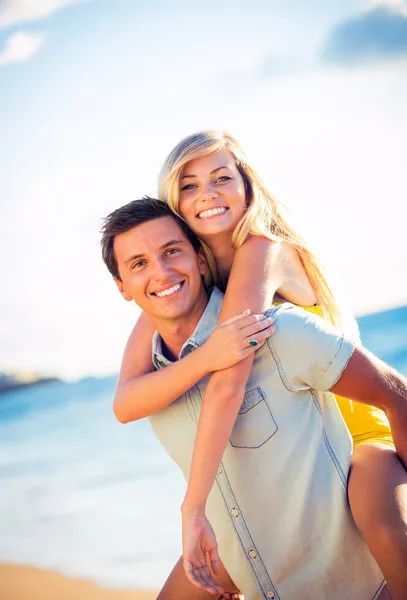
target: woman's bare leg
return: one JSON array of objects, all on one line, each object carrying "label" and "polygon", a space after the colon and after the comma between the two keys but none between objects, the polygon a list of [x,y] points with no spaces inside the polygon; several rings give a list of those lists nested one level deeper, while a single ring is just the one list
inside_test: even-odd
[{"label": "woman's bare leg", "polygon": [[348,493],[350,505],[355,522],[367,543],[370,550],[387,580],[388,587],[392,600],[407,600],[407,473],[394,450],[384,444],[372,443],[359,445],[354,448],[348,484]]},{"label": "woman's bare leg", "polygon": [[[165,583],[157,599],[158,600],[218,600],[219,596],[215,596],[204,590],[197,588],[188,580],[185,574],[181,557],[176,564]],[[221,596],[223,598],[232,600],[232,594],[240,592],[231,579],[226,570],[222,564],[222,570],[219,576],[215,576],[217,581],[230,595]]]},{"label": "woman's bare leg", "polygon": [[381,592],[377,600],[392,600],[392,597],[391,597],[387,587],[387,585]]}]

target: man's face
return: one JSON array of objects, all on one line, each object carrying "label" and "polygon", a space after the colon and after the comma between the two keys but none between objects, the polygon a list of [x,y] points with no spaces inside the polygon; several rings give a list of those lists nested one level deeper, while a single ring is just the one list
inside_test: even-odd
[{"label": "man's face", "polygon": [[176,221],[169,215],[141,224],[126,232],[115,237],[114,249],[121,281],[116,280],[119,290],[126,300],[132,300],[152,318],[157,317],[161,319],[175,319],[188,316],[206,296],[201,276],[206,272],[207,264],[201,252],[197,254]]}]

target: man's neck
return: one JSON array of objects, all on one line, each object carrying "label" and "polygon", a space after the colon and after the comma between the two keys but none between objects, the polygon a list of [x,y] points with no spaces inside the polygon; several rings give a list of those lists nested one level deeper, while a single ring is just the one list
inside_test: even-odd
[{"label": "man's neck", "polygon": [[163,341],[163,351],[167,359],[174,361],[178,359],[179,355],[184,344],[191,336],[195,330],[205,310],[208,303],[208,298],[206,290],[202,289],[202,293],[197,301],[188,313],[179,317],[180,318],[154,320],[157,330]]}]

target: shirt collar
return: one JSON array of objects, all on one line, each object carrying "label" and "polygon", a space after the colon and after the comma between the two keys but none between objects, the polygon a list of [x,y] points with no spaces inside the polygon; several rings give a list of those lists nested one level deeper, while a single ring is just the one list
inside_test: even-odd
[{"label": "shirt collar", "polygon": [[[203,314],[197,326],[192,334],[186,342],[182,346],[179,358],[183,357],[190,353],[193,349],[200,347],[204,344],[212,332],[217,326],[223,299],[223,294],[219,289],[215,287],[210,294],[210,298]],[[168,365],[172,362],[164,356],[162,348],[162,339],[157,330],[153,335],[152,344],[152,358],[154,366],[158,369]]]}]

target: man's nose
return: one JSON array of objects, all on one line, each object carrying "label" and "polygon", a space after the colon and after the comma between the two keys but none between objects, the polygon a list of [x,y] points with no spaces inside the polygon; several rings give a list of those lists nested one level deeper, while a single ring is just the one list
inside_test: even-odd
[{"label": "man's nose", "polygon": [[154,274],[154,278],[158,281],[162,281],[171,276],[172,270],[171,266],[164,260],[157,260],[155,265]]}]

